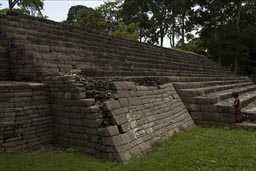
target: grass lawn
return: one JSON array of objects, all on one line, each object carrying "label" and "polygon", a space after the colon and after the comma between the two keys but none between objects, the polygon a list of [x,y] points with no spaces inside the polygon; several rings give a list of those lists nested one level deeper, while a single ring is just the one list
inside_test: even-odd
[{"label": "grass lawn", "polygon": [[123,164],[115,162],[109,162],[96,159],[87,155],[76,152],[72,152],[57,150],[42,149],[38,151],[21,154],[0,154],[0,171],[66,171],[64,170],[71,171],[256,171],[256,130],[244,130],[217,128],[195,128],[183,133],[179,134],[173,137],[168,141],[162,144],[155,145],[152,151],[134,160],[127,164]]}]

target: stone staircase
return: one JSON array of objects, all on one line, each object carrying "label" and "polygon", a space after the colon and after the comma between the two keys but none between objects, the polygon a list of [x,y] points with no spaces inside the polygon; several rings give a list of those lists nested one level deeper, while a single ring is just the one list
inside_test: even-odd
[{"label": "stone staircase", "polygon": [[[73,69],[82,69],[85,76],[93,77],[97,76],[102,77],[125,76],[177,76],[182,77],[186,76],[191,77],[211,76],[215,77],[224,76],[230,76],[230,73],[222,67],[215,64],[208,59],[185,54],[181,54],[177,52],[142,44],[135,42],[114,38],[111,42],[107,42],[105,34],[100,35],[83,31],[73,32],[63,31],[66,25],[61,25],[54,23],[49,24],[40,22],[36,20],[34,21],[30,19],[22,18],[17,19],[15,16],[8,16],[0,21],[5,24],[2,28],[9,31],[2,34],[12,40],[12,45],[16,50],[11,52],[11,56],[15,56],[23,50],[24,56],[33,56],[33,60],[29,63],[42,63],[42,66],[37,66],[37,68],[47,69],[50,72],[67,72]],[[24,76],[20,78],[15,74],[18,79],[23,79],[27,77],[29,70],[35,71],[35,68],[30,68],[26,66],[27,71],[23,72],[19,69],[25,67],[22,63],[16,68],[12,68],[22,75]],[[12,58],[12,62],[16,63],[16,59]],[[61,63],[59,59],[65,59]],[[30,21],[30,24],[23,24]],[[215,70],[219,70],[217,75]],[[72,54],[71,58],[68,54]],[[54,53],[49,54],[50,51]],[[40,36],[40,42],[38,38]],[[23,57],[23,60],[27,59]]]},{"label": "stone staircase", "polygon": [[238,92],[241,103],[242,111],[245,115],[247,113],[246,110],[250,110],[254,106],[251,102],[255,101],[256,95],[256,85],[249,79],[245,77],[236,77],[238,78],[222,81],[213,81],[201,82],[183,83],[175,82],[174,85],[178,91],[178,92],[190,113],[196,123],[206,123],[204,122],[210,123],[227,122],[234,123],[235,118],[229,115],[234,113],[233,106],[232,107],[233,102],[232,93],[234,92]]},{"label": "stone staircase", "polygon": [[[51,141],[66,146],[82,147],[87,152],[100,157],[123,161],[127,161],[149,149],[153,143],[165,140],[176,133],[193,127],[194,123],[201,124],[234,124],[234,118],[231,95],[234,90],[240,94],[241,104],[249,122],[253,125],[256,94],[256,86],[248,77],[236,76],[221,66],[207,58],[184,53],[165,48],[150,45],[116,37],[109,41],[106,33],[88,29],[14,13],[10,13],[6,16],[0,15],[0,80],[39,82],[43,85],[46,98],[49,109],[45,115],[52,116],[53,137]],[[2,147],[7,139],[0,139],[0,151],[7,149]],[[36,92],[28,98],[36,99],[40,92]],[[27,107],[23,105],[22,110],[26,112]],[[10,139],[16,141],[15,136]],[[0,138],[2,132],[0,127]]]},{"label": "stone staircase", "polygon": [[[232,113],[230,106],[231,96],[232,91],[238,91],[243,98],[243,93],[249,93],[251,97],[246,98],[241,104],[245,106],[254,100],[253,92],[255,87],[252,81],[245,77],[238,77],[233,75],[223,67],[218,65],[205,57],[201,57],[178,52],[167,49],[119,38],[113,37],[112,41],[108,40],[104,32],[98,32],[84,28],[78,28],[65,24],[61,24],[52,21],[34,18],[18,14],[13,14],[6,16],[1,16],[0,20],[2,24],[0,29],[5,30],[1,35],[11,40],[11,46],[15,49],[10,52],[11,75],[17,80],[32,80],[37,81],[44,80],[48,74],[57,73],[67,73],[71,70],[77,69],[81,70],[82,75],[86,77],[101,78],[116,78],[125,77],[130,79],[133,77],[137,78],[144,77],[165,79],[167,76],[169,82],[175,82],[175,86],[192,116],[198,116],[200,112],[206,118],[205,112],[217,112],[227,110]],[[193,119],[200,121],[197,117]]]}]

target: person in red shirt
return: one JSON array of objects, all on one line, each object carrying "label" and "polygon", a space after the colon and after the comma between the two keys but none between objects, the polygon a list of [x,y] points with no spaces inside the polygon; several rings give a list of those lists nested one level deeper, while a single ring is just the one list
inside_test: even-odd
[{"label": "person in red shirt", "polygon": [[236,119],[236,123],[242,123],[241,112],[240,103],[239,94],[235,92],[231,94],[233,95],[232,96],[234,99],[233,107],[234,107]]}]

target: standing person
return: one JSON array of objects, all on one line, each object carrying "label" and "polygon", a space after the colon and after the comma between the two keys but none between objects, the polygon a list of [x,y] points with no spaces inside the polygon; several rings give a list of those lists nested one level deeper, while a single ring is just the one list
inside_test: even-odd
[{"label": "standing person", "polygon": [[233,104],[235,112],[236,119],[236,123],[242,123],[241,113],[240,104],[239,94],[235,92],[231,94],[233,95],[232,96],[234,99],[234,103]]},{"label": "standing person", "polygon": [[111,22],[108,20],[106,24],[106,31],[108,36],[108,40],[111,40],[112,38],[112,29]]}]

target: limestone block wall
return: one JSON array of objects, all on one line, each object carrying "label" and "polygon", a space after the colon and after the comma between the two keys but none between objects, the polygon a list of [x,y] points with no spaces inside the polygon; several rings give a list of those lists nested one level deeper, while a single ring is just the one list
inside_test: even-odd
[{"label": "limestone block wall", "polygon": [[[11,49],[12,49],[9,54],[10,72],[13,77],[14,80],[21,81],[27,80],[28,81],[41,81],[45,79],[45,74],[46,76],[48,72],[53,74],[58,72],[58,69],[52,70],[54,69],[47,67],[52,64],[48,64],[42,60],[41,50],[39,47],[36,49],[31,46],[22,43],[22,41],[18,40],[13,40],[12,42]],[[16,46],[16,42],[20,42],[20,46]],[[49,49],[47,51],[49,54]],[[36,51],[38,52],[33,52]]]},{"label": "limestone block wall", "polygon": [[110,125],[100,129],[99,134],[101,137],[100,142],[100,149],[106,156],[123,161],[127,161],[150,149],[152,145],[157,142],[162,142],[176,133],[190,128],[194,126],[194,122],[193,121],[177,93],[171,83],[153,87],[147,86],[137,86],[132,82],[114,82],[116,90],[111,99],[103,103],[102,109],[109,119],[109,123]]},{"label": "limestone block wall", "polygon": [[148,151],[154,143],[163,141],[170,137],[176,133],[193,127],[194,123],[188,112],[176,92],[172,84],[166,84],[159,86],[136,86],[134,82],[126,81],[98,80],[88,80],[75,76],[60,76],[58,77],[49,79],[48,82],[51,93],[52,104],[54,119],[54,132],[55,142],[64,146],[72,146],[80,148],[98,157],[122,161],[128,161],[144,152]]},{"label": "limestone block wall", "polygon": [[68,76],[58,76],[60,77],[50,78],[47,81],[49,86],[51,94],[52,108],[54,127],[54,142],[63,146],[70,146],[81,147],[87,152],[92,154],[96,154],[96,150],[97,142],[99,137],[97,134],[98,129],[102,123],[102,117],[100,114],[100,109],[93,98],[87,98],[86,89],[86,82],[80,81],[78,77]]},{"label": "limestone block wall", "polygon": [[52,137],[51,135],[52,129],[51,124],[50,107],[46,90],[46,84],[36,83],[10,82],[1,82],[0,85],[0,151],[16,151],[35,146],[42,144],[49,143]]}]

